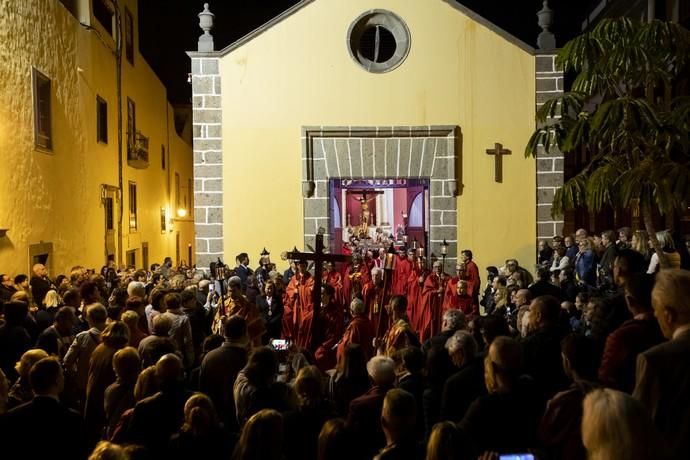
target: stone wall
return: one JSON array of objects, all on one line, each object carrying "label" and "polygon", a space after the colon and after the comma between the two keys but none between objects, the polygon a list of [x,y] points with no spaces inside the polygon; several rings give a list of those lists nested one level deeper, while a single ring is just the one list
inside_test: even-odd
[{"label": "stone wall", "polygon": [[[537,239],[550,239],[555,235],[561,235],[563,230],[563,216],[552,217],[552,201],[556,190],[563,185],[564,177],[564,158],[562,152],[555,152],[548,155],[541,148],[536,160],[537,192]],[[546,52],[536,55],[536,104],[537,110],[548,100],[562,94],[564,90],[563,72],[557,69],[555,65],[555,52]]]},{"label": "stone wall", "polygon": [[219,57],[192,57],[193,129],[194,168],[194,215],[196,235],[196,256],[197,268],[208,269],[210,263],[223,256],[223,166],[221,120],[222,122]]},{"label": "stone wall", "polygon": [[[329,206],[328,183],[329,179],[417,178],[428,179],[430,184],[430,236],[431,248],[426,253],[440,255],[440,244],[445,239],[449,244],[447,260],[450,266],[455,263],[457,255],[457,199],[458,189],[457,126],[392,127],[303,127],[302,144],[305,245],[314,245],[314,238],[319,228],[329,230]],[[327,246],[330,235],[326,234],[324,240]]]}]

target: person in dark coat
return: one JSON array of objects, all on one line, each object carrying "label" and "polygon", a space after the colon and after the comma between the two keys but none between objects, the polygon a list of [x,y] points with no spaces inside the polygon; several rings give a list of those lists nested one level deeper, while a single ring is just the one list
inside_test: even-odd
[{"label": "person in dark coat", "polygon": [[550,283],[550,272],[548,268],[544,267],[540,267],[537,272],[537,281],[528,288],[533,298],[545,295],[554,296],[552,297],[560,298],[561,292],[560,288]]},{"label": "person in dark coat", "polygon": [[665,269],[658,272],[652,296],[655,314],[664,335],[669,341],[656,346],[640,354],[637,362],[636,385],[633,396],[645,405],[651,415],[655,425],[661,433],[675,458],[686,459],[690,457],[690,305],[690,272],[679,269]]},{"label": "person in dark coat", "polygon": [[57,289],[53,283],[48,277],[48,272],[46,268],[43,264],[35,264],[33,267],[33,275],[30,280],[30,285],[33,299],[36,305],[42,305],[47,292],[52,289]]},{"label": "person in dark coat", "polygon": [[582,406],[585,395],[597,387],[594,362],[595,347],[591,339],[581,334],[571,333],[562,341],[561,348],[565,373],[572,383],[566,390],[558,393],[547,403],[546,410],[541,420],[538,432],[539,439],[549,454],[549,458],[567,460],[581,460],[588,458],[582,441],[581,427],[582,419]]},{"label": "person in dark coat", "polygon": [[543,407],[539,402],[539,396],[534,387],[532,379],[522,373],[522,350],[520,344],[512,338],[500,336],[491,343],[485,362],[486,385],[488,394],[480,397],[472,403],[458,426],[474,443],[478,454],[487,451],[502,453],[525,452],[536,445],[535,434]]},{"label": "person in dark coat", "polygon": [[447,340],[458,330],[467,328],[466,318],[463,312],[458,309],[449,309],[444,312],[441,333],[425,341],[421,349],[425,356],[431,347],[445,347]]},{"label": "person in dark coat", "polygon": [[4,315],[5,323],[0,326],[0,367],[10,382],[14,382],[19,376],[15,369],[15,365],[20,359],[24,352],[31,348],[31,337],[23,325],[28,314],[28,307],[27,303],[18,301],[11,301],[4,304]]},{"label": "person in dark coat", "polygon": [[134,408],[124,441],[124,442],[138,444],[147,448],[152,455],[153,459],[165,459],[166,448],[171,437],[179,428],[184,420],[184,405],[191,394],[185,390],[182,383],[183,367],[182,359],[178,355],[172,354],[166,354],[156,364],[156,375],[159,381],[159,392],[138,402]]},{"label": "person in dark coat", "polygon": [[35,395],[32,401],[14,408],[0,418],[0,436],[4,450],[13,447],[22,453],[16,458],[37,459],[48,458],[81,460],[86,458],[84,427],[80,415],[62,404],[58,398],[64,387],[64,377],[61,364],[55,357],[46,357],[34,364],[29,375],[31,386]]},{"label": "person in dark coat", "polygon": [[374,386],[365,394],[351,401],[348,414],[347,424],[354,436],[358,441],[359,458],[370,458],[385,446],[386,442],[380,422],[381,412],[385,395],[388,390],[392,389],[395,381],[395,365],[392,359],[380,356],[376,356],[367,363],[367,370]]},{"label": "person in dark coat", "polygon": [[262,339],[263,344],[268,344],[271,339],[279,339],[282,334],[282,319],[284,307],[283,305],[282,296],[277,293],[275,287],[275,283],[271,280],[267,280],[264,284],[264,294],[258,297],[256,302],[257,306],[266,326],[266,332]]},{"label": "person in dark coat", "polygon": [[415,399],[416,405],[416,424],[414,432],[418,440],[422,440],[422,435],[424,431],[423,408],[423,395],[425,387],[425,380],[423,375],[425,360],[425,355],[418,347],[409,347],[403,349],[396,353],[395,361],[400,361],[399,368],[401,371],[398,380],[398,388],[406,391],[412,395]]},{"label": "person in dark coat", "polygon": [[440,419],[448,420],[456,423],[462,420],[471,403],[480,396],[486,394],[484,375],[483,355],[478,354],[478,347],[474,338],[469,332],[459,331],[448,341],[447,348],[451,359],[459,370],[446,381],[442,392]]},{"label": "person in dark coat", "polygon": [[560,349],[560,344],[566,333],[559,325],[560,303],[554,296],[541,296],[534,299],[530,306],[530,328],[532,332],[522,340],[522,346],[526,373],[533,377],[542,395],[542,402],[544,403],[558,392],[566,388],[568,383],[563,370]]},{"label": "person in dark coat", "polygon": [[211,398],[219,418],[227,428],[233,430],[238,428],[236,416],[233,392],[233,386],[239,372],[247,364],[248,350],[248,341],[246,321],[239,316],[235,315],[226,320],[224,328],[225,342],[218,348],[209,352],[203,359],[199,374],[199,390]]},{"label": "person in dark coat", "polygon": [[419,442],[415,432],[417,414],[415,398],[409,393],[401,389],[391,389],[385,396],[380,417],[380,421],[386,440],[386,445],[375,458],[375,460],[424,460],[424,445]]}]

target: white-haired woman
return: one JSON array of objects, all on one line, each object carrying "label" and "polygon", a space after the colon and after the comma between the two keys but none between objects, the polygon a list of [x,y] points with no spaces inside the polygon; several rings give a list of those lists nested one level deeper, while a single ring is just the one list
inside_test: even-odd
[{"label": "white-haired woman", "polygon": [[[672,268],[681,269],[681,259],[680,255],[676,250],[671,233],[667,229],[656,233],[656,237],[668,262],[668,266],[663,268]],[[654,274],[661,268],[658,254],[655,252],[652,253],[647,273],[650,274]],[[648,245],[652,248],[651,239]]]}]

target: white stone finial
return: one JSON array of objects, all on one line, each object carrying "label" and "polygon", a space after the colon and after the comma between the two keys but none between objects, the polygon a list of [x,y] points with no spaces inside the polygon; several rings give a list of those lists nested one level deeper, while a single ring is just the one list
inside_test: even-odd
[{"label": "white stone finial", "polygon": [[198,51],[203,52],[207,52],[214,51],[213,37],[210,33],[214,25],[214,19],[215,15],[209,10],[209,4],[204,2],[204,10],[198,14],[199,20],[199,27],[203,30],[204,34],[199,37],[198,46]]}]

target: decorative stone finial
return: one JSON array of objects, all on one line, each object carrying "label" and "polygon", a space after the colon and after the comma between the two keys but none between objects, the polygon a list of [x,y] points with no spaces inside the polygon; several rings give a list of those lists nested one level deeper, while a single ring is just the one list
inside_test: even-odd
[{"label": "decorative stone finial", "polygon": [[204,10],[198,14],[199,20],[199,27],[203,30],[204,34],[199,37],[198,44],[198,52],[209,52],[214,51],[214,46],[213,37],[210,32],[214,25],[213,23],[215,15],[209,10],[209,3],[204,3]]},{"label": "decorative stone finial", "polygon": [[543,8],[537,13],[538,19],[538,24],[542,30],[537,39],[537,45],[539,50],[551,50],[556,48],[556,42],[555,35],[548,29],[553,25],[554,11],[549,8],[548,4],[548,0],[543,0]]}]

